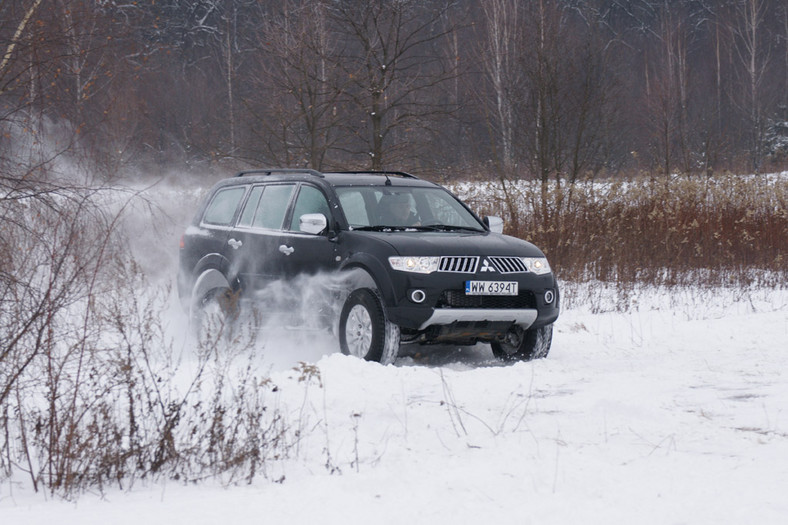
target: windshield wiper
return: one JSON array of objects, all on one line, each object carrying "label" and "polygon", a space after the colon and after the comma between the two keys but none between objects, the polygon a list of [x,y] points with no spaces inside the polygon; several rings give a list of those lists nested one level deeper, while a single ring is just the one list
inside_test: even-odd
[{"label": "windshield wiper", "polygon": [[353,232],[354,231],[401,231],[406,229],[410,229],[412,227],[401,226],[375,225],[369,226],[352,227]]},{"label": "windshield wiper", "polygon": [[465,226],[454,225],[434,224],[436,225],[417,226],[411,227],[421,231],[464,231],[480,233],[484,231],[484,230],[474,228]]},{"label": "windshield wiper", "polygon": [[451,225],[436,224],[423,226],[419,225],[409,226],[373,225],[367,226],[352,227],[352,231],[374,231],[378,232],[393,231],[437,231],[441,232],[462,231],[478,233],[482,233],[484,230],[468,227],[467,226]]}]

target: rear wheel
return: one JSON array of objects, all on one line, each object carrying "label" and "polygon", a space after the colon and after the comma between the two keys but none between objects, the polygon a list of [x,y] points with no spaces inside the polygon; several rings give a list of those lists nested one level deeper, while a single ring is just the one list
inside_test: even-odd
[{"label": "rear wheel", "polygon": [[239,294],[228,288],[214,288],[205,293],[193,303],[191,310],[191,327],[200,340],[207,338],[219,336],[227,333],[231,324],[237,319],[239,312]]},{"label": "rear wheel", "polygon": [[345,355],[352,355],[370,361],[376,361],[386,365],[392,363],[397,356],[399,349],[400,331],[398,326],[388,321],[378,295],[371,289],[365,288],[356,290],[349,295],[340,314],[339,332],[340,348]]},{"label": "rear wheel", "polygon": [[518,327],[510,331],[503,342],[491,342],[491,346],[494,356],[504,361],[527,361],[546,357],[550,349],[552,337],[553,325],[551,324],[542,327],[524,330]]}]

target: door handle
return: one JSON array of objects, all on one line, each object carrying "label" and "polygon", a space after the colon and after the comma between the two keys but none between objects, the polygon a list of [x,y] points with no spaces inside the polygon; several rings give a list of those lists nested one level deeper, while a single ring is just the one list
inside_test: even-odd
[{"label": "door handle", "polygon": [[242,241],[232,238],[228,240],[228,244],[234,249],[236,250],[242,246],[243,245]]},{"label": "door handle", "polygon": [[289,247],[283,244],[279,246],[279,251],[284,254],[288,256],[294,252],[294,248],[293,247]]}]

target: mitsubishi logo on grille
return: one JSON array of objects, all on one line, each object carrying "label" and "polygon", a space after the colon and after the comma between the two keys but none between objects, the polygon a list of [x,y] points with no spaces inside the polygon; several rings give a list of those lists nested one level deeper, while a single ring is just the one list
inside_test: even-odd
[{"label": "mitsubishi logo on grille", "polygon": [[485,259],[482,266],[480,270],[482,272],[496,272],[495,268],[492,267],[487,259]]}]

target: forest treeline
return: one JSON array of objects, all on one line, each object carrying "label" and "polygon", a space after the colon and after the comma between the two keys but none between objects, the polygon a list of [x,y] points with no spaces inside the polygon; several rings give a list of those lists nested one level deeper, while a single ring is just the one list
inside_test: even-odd
[{"label": "forest treeline", "polygon": [[172,166],[195,168],[273,165],[310,168],[405,169],[451,178],[506,173],[522,178],[579,180],[590,176],[640,172],[661,173],[764,172],[783,168],[788,150],[788,5],[779,0],[386,0],[146,0],[4,0],[0,8],[0,167],[6,176],[21,177],[65,156],[108,178],[132,166],[154,173]]}]

